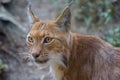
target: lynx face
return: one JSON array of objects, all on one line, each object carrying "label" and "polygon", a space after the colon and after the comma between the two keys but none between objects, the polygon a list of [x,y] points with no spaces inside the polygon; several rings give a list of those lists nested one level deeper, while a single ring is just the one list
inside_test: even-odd
[{"label": "lynx face", "polygon": [[61,64],[66,65],[65,63],[66,63],[65,61],[67,60],[69,55],[68,56],[69,52],[68,51],[69,47],[68,47],[70,35],[69,37],[70,18],[69,20],[70,16],[70,13],[69,8],[65,8],[64,10],[58,18],[54,21],[44,22],[36,18],[32,12],[30,8],[28,8],[29,12],[29,16],[30,16],[33,22],[33,23],[29,32],[26,39],[26,43],[28,47],[30,52],[33,56],[36,62],[40,63],[53,62],[57,62]]},{"label": "lynx face", "polygon": [[53,22],[48,22],[44,23],[39,21],[40,22],[35,22],[37,23],[33,24],[33,26],[28,34],[26,41],[31,53],[34,57],[36,61],[42,63],[46,62],[52,58],[56,58],[55,55],[59,55],[60,56],[59,54],[64,53],[64,50],[67,45],[67,41],[66,43],[64,35],[56,26],[58,26]]}]

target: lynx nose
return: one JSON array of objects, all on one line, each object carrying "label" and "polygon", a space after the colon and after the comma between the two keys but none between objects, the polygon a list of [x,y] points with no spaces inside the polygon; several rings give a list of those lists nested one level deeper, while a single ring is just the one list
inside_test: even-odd
[{"label": "lynx nose", "polygon": [[41,55],[38,53],[32,53],[32,55],[35,59],[39,57]]},{"label": "lynx nose", "polygon": [[31,52],[32,55],[35,59],[39,57],[41,53],[41,48],[39,46],[34,48],[33,49]]}]

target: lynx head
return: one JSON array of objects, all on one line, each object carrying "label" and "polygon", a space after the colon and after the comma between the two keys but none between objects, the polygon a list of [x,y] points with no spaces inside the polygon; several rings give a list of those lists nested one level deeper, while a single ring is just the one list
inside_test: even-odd
[{"label": "lynx head", "polygon": [[28,47],[30,52],[34,58],[36,62],[41,63],[45,63],[51,61],[52,63],[52,61],[66,65],[65,63],[67,62],[64,62],[68,59],[69,55],[68,48],[69,50],[68,44],[69,46],[70,37],[69,32],[70,34],[70,18],[71,16],[69,7],[66,7],[57,18],[56,20],[52,21],[45,22],[41,20],[38,19],[33,13],[30,7],[28,7],[28,16],[30,20],[30,24],[32,22],[31,28],[27,36],[26,41]]}]

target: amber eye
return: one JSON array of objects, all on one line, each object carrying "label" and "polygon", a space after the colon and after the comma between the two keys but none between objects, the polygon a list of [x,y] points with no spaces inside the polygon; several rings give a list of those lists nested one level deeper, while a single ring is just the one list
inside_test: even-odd
[{"label": "amber eye", "polygon": [[33,38],[29,36],[28,38],[28,42],[33,43],[34,41],[34,39]]},{"label": "amber eye", "polygon": [[48,37],[45,38],[43,43],[48,43],[52,41],[52,38]]}]

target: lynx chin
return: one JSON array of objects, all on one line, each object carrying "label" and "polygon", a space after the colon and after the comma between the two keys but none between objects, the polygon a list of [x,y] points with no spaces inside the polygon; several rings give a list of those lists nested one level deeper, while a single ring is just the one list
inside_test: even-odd
[{"label": "lynx chin", "polygon": [[70,9],[69,7],[65,7],[63,11],[61,13],[56,19],[56,20],[45,22],[37,18],[32,11],[30,7],[28,7],[28,15],[31,26],[30,25],[31,28],[28,34],[26,39],[26,43],[28,47],[30,52],[34,58],[37,63],[42,64],[47,64],[51,66],[52,72],[54,76],[55,80],[120,80],[120,48],[116,48],[111,45],[108,43],[95,36],[78,34],[76,33],[72,33],[70,27],[72,27],[71,24],[71,14]]}]

